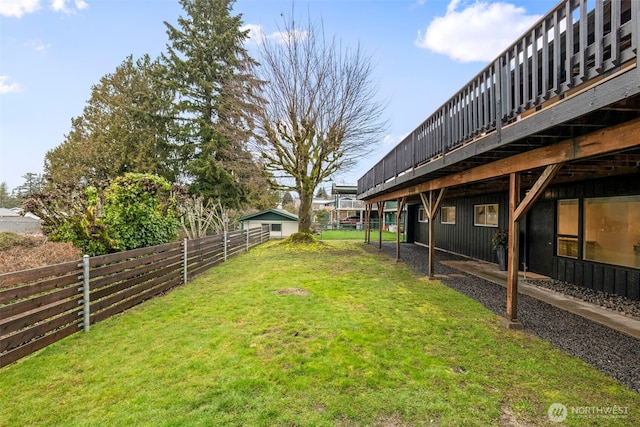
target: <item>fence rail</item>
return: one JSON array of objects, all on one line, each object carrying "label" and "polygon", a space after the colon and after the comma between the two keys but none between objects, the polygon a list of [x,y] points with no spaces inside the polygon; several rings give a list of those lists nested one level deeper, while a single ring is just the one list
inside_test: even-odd
[{"label": "fence rail", "polygon": [[626,63],[638,62],[637,50],[640,43],[640,1],[631,0],[563,0],[528,31],[397,145],[358,181],[358,194],[364,193],[399,176],[479,138],[500,130],[503,126],[521,120],[526,120],[527,115],[551,100],[560,100],[589,82],[606,77],[620,69]]},{"label": "fence rail", "polygon": [[213,236],[94,257],[86,256],[81,260],[16,272],[0,274],[0,368],[72,334],[83,328],[87,332],[90,325],[130,308],[187,281],[202,272],[269,239],[268,225],[247,230],[235,231]]}]

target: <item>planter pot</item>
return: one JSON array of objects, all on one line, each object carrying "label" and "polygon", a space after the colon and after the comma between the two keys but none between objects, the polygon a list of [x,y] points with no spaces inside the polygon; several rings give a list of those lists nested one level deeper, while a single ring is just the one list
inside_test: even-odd
[{"label": "planter pot", "polygon": [[498,262],[499,267],[500,271],[507,271],[506,258],[506,249],[504,248],[497,248],[496,251]]}]

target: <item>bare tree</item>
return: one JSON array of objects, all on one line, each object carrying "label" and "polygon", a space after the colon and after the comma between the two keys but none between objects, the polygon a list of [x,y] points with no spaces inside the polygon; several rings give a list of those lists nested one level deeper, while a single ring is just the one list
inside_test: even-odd
[{"label": "bare tree", "polygon": [[316,188],[333,174],[353,166],[359,160],[370,154],[386,127],[386,122],[382,119],[384,104],[376,99],[378,86],[372,81],[372,67],[370,57],[364,55],[359,45],[354,49],[346,49],[334,38],[327,40],[321,25],[315,25],[309,21],[306,30],[296,28],[294,20],[285,20],[281,33],[281,38],[261,39],[259,78],[264,81],[262,96],[267,103],[260,113],[259,125],[261,136],[258,149],[262,156],[266,167],[275,175],[283,189],[296,191],[300,198],[298,232],[309,232],[311,225],[312,198]]}]

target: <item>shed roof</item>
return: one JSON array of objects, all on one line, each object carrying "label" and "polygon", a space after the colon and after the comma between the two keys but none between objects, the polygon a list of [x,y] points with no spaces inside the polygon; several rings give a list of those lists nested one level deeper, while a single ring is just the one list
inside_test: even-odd
[{"label": "shed roof", "polygon": [[287,211],[279,209],[268,209],[244,216],[238,219],[241,221],[252,220],[275,221],[298,221],[298,216],[295,215]]}]

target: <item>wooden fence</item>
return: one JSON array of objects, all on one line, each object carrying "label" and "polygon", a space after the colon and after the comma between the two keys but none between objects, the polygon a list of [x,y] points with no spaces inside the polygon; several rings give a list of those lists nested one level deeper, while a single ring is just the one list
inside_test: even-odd
[{"label": "wooden fence", "polygon": [[82,329],[88,332],[90,324],[98,322],[163,293],[234,255],[244,252],[269,239],[268,225],[249,230],[228,232],[224,235],[213,236],[94,257],[86,256],[81,260],[16,272],[0,274],[0,368],[49,345]]}]

